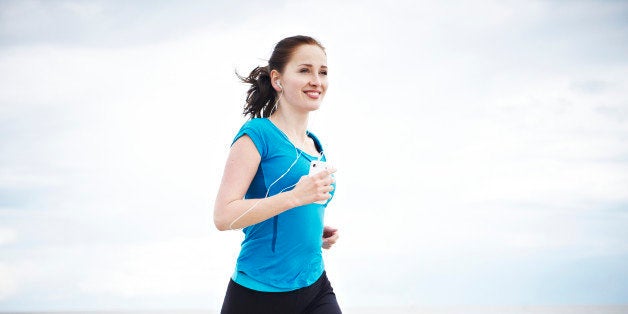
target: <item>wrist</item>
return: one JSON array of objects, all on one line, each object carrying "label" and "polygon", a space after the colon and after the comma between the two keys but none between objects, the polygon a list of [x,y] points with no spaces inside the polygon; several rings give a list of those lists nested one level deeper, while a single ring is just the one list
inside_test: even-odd
[{"label": "wrist", "polygon": [[283,193],[285,194],[288,205],[288,209],[296,207],[301,206],[303,202],[293,190]]}]

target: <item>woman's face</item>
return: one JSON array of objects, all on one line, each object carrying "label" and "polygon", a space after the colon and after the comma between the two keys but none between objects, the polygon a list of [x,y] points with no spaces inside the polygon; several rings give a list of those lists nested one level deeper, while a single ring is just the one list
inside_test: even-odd
[{"label": "woman's face", "polygon": [[327,89],[328,84],[327,75],[327,63],[326,55],[322,49],[315,45],[301,45],[294,53],[291,59],[286,65],[282,74],[280,77],[283,94],[280,99],[280,105],[287,106],[298,110],[307,111],[315,110],[319,108]]}]

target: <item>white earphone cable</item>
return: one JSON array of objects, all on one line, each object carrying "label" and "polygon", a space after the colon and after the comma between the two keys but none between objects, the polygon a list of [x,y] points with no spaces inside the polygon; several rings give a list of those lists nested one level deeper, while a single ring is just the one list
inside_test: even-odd
[{"label": "white earphone cable", "polygon": [[[293,167],[297,162],[300,157],[301,154],[295,145],[296,158],[286,171],[273,182],[271,183],[267,189],[266,193],[264,197],[259,199],[248,209],[233,221],[231,223],[229,227],[231,230],[238,230],[242,228],[234,229],[233,229],[233,225],[240,219],[247,214],[252,210],[263,200],[267,198],[270,192],[272,186],[285,176]],[[281,193],[287,189],[292,187],[296,185],[296,183],[292,185],[287,187],[283,189],[278,193],[277,194]]]},{"label": "white earphone cable", "polygon": [[[295,144],[295,150],[296,158],[284,173],[268,186],[266,193],[264,197],[259,199],[249,208],[238,217],[230,223],[229,228],[231,230],[239,230],[243,228],[233,229],[233,225],[239,220],[251,211],[263,200],[267,198],[270,192],[272,186],[285,176],[293,167],[297,162],[301,155],[301,153]],[[276,194],[281,193],[287,189],[294,187],[296,183],[284,188]],[[281,93],[274,105],[275,109],[280,99],[283,94],[283,87]],[[307,141],[307,136],[304,142],[304,144],[306,139]]]}]

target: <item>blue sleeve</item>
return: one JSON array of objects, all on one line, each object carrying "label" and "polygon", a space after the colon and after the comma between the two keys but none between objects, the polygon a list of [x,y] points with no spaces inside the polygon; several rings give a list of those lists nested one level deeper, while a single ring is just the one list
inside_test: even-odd
[{"label": "blue sleeve", "polygon": [[251,139],[256,147],[261,157],[264,158],[267,153],[267,143],[263,130],[263,124],[257,123],[257,119],[253,119],[244,124],[238,132],[233,140],[231,145],[244,135],[248,135]]}]

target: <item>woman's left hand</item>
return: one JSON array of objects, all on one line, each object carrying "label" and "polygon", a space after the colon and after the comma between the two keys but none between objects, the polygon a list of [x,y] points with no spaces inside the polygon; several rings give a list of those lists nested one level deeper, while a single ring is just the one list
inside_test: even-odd
[{"label": "woman's left hand", "polygon": [[322,248],[325,249],[329,249],[338,239],[339,238],[338,229],[332,227],[326,226],[324,226],[323,235],[323,241]]}]

